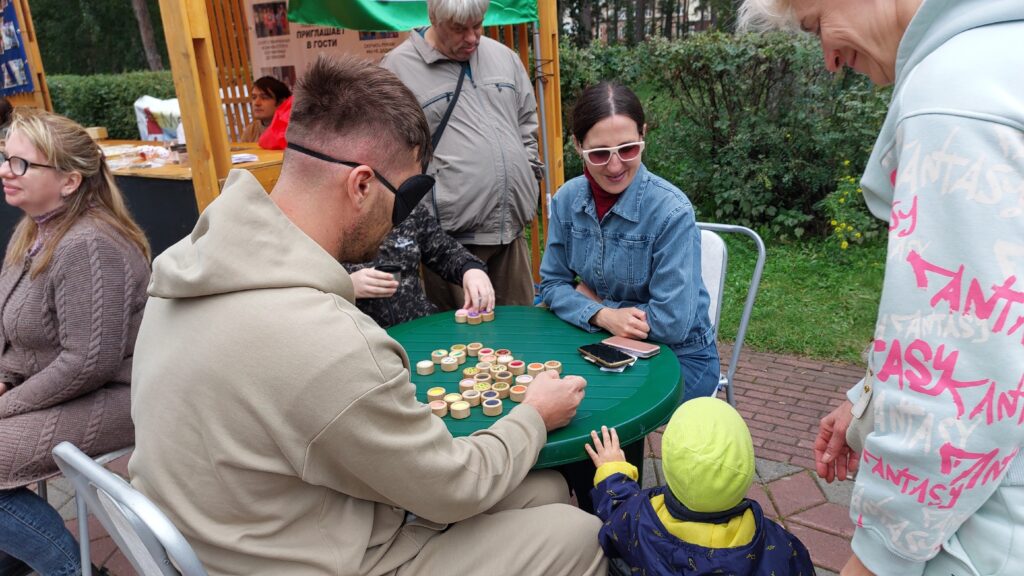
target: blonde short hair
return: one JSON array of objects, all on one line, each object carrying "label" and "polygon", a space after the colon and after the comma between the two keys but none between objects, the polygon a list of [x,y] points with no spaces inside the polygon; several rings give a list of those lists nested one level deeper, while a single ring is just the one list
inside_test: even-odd
[{"label": "blonde short hair", "polygon": [[432,25],[447,22],[452,22],[463,25],[472,22],[482,21],[489,6],[490,0],[427,0],[428,15]]},{"label": "blonde short hair", "polygon": [[798,31],[800,28],[793,11],[791,0],[744,0],[738,11],[737,18],[737,30],[741,32],[753,32],[775,30]]}]

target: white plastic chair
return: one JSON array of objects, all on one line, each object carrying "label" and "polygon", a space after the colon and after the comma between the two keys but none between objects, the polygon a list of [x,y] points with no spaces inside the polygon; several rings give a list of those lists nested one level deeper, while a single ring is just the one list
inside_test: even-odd
[{"label": "white plastic chair", "polygon": [[97,463],[69,442],[63,442],[54,448],[53,455],[58,466],[74,487],[78,515],[79,537],[83,571],[83,576],[91,576],[90,554],[87,517],[90,512],[94,514],[139,574],[146,576],[207,576],[206,572],[189,544],[165,514],[151,501],[118,476]]},{"label": "white plastic chair", "polygon": [[750,238],[756,246],[758,255],[748,288],[746,298],[728,368],[725,374],[720,374],[719,383],[715,393],[725,388],[727,401],[735,407],[734,390],[734,377],[764,267],[766,256],[765,246],[759,235],[748,227],[735,225],[697,222],[697,226],[701,231],[701,248],[702,278],[710,296],[709,315],[715,332],[716,342],[718,338],[722,300],[728,268],[728,248],[719,233],[735,233],[744,235]]}]

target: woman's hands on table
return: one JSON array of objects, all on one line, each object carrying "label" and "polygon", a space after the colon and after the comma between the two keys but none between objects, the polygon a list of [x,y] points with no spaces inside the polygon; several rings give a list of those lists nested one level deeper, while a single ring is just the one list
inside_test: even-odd
[{"label": "woman's hands on table", "polygon": [[591,318],[590,323],[606,330],[614,335],[639,340],[645,340],[648,336],[650,329],[646,321],[646,313],[638,308],[622,308],[618,309],[603,307]]}]

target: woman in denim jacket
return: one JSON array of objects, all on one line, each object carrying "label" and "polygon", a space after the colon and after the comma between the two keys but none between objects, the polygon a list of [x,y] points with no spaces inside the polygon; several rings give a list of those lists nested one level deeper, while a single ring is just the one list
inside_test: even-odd
[{"label": "woman in denim jacket", "polygon": [[667,181],[648,171],[641,161],[646,127],[641,103],[631,90],[619,84],[604,82],[584,90],[573,111],[574,146],[584,159],[584,174],[564,184],[553,199],[546,248],[541,267],[543,301],[562,319],[592,333],[603,329],[615,335],[642,340],[650,339],[668,345],[678,357],[684,382],[684,399],[714,394],[719,378],[719,357],[708,313],[709,296],[701,278],[700,232],[696,225],[694,209],[684,193]]}]

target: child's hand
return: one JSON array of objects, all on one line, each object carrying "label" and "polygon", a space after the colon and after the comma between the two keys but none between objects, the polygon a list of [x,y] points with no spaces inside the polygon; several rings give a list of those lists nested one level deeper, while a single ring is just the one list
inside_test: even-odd
[{"label": "child's hand", "polygon": [[621,449],[615,428],[610,429],[606,426],[602,426],[601,431],[601,437],[599,437],[596,431],[591,431],[591,437],[594,445],[593,449],[590,444],[586,444],[585,448],[596,468],[606,463],[613,462],[622,462],[626,461],[624,453]]}]

